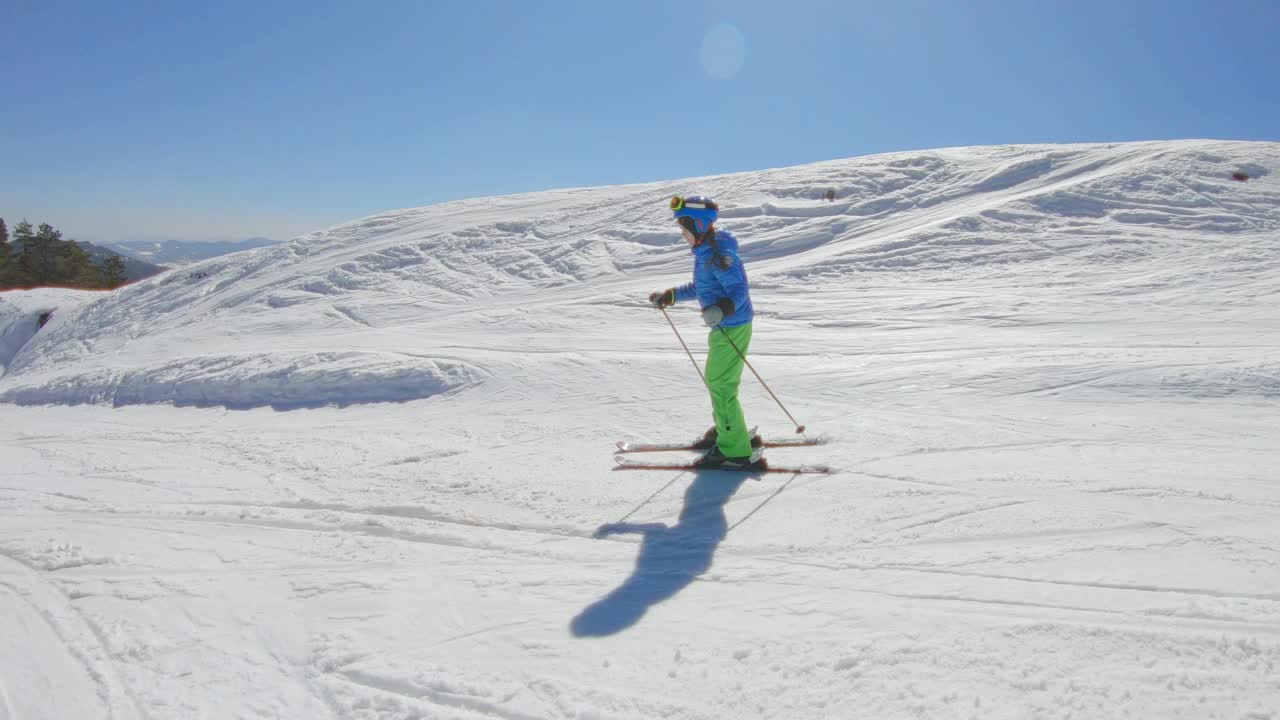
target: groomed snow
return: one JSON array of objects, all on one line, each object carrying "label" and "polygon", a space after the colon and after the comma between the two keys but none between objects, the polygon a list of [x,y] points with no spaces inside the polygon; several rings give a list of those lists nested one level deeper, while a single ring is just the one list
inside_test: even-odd
[{"label": "groomed snow", "polygon": [[[973,147],[882,155],[744,174],[478,199],[380,214],[275,246],[203,261],[106,294],[43,290],[0,294],[0,413],[0,719],[89,718],[994,718],[1280,718],[1280,178],[1280,143],[1183,141],[1095,145]],[[833,476],[612,471],[615,440],[685,440],[710,424],[705,392],[667,323],[643,301],[648,292],[686,281],[692,266],[664,203],[675,192],[713,194],[742,245],[758,314],[750,359],[800,422],[833,440],[820,447],[770,450],[774,465],[825,462],[839,468]],[[790,435],[789,420],[749,374],[742,389],[748,420],[769,435]],[[700,359],[706,333],[689,305],[670,314]],[[37,332],[22,323],[55,306],[51,321]]]}]

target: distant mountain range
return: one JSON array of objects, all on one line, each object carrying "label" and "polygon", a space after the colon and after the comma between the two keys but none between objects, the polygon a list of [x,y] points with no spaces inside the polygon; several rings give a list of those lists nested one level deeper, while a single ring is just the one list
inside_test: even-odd
[{"label": "distant mountain range", "polygon": [[279,242],[265,237],[255,237],[246,240],[235,242],[194,241],[188,242],[174,240],[158,241],[131,241],[106,244],[107,247],[121,254],[158,265],[179,266],[240,251],[273,245]]},{"label": "distant mountain range", "polygon": [[125,273],[127,281],[131,282],[155,275],[168,268],[138,259],[129,253],[120,251],[108,245],[97,245],[84,241],[76,241],[80,248],[89,255],[93,262],[101,266],[107,257],[118,255],[123,258],[125,265]]}]

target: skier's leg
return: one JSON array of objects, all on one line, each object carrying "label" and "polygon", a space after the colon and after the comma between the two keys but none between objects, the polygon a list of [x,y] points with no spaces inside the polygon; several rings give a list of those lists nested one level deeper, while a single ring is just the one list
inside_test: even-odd
[{"label": "skier's leg", "polygon": [[718,433],[717,444],[721,452],[727,457],[744,457],[752,454],[750,436],[738,396],[738,392],[744,363],[738,351],[744,354],[748,351],[752,332],[751,323],[738,326],[713,330],[709,337],[709,351],[706,368],[706,377],[712,401],[714,417]]}]

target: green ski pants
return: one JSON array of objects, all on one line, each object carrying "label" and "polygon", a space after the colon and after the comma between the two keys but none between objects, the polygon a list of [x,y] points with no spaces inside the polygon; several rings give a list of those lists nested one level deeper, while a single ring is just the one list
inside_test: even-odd
[{"label": "green ski pants", "polygon": [[727,457],[745,457],[752,454],[749,432],[738,396],[739,387],[744,364],[743,356],[747,353],[752,335],[752,323],[725,328],[719,327],[712,330],[709,336],[709,350],[706,363],[706,379],[712,403],[714,419],[718,435],[718,448]]}]

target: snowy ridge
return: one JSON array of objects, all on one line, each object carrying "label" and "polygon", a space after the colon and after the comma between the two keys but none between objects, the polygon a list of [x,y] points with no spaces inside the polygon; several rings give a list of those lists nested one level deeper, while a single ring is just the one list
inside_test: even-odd
[{"label": "snowy ridge", "polygon": [[450,392],[479,381],[485,373],[467,363],[409,358],[393,353],[363,352],[316,352],[294,353],[282,352],[257,354],[209,355],[174,361],[168,365],[121,373],[104,372],[101,376],[79,375],[66,384],[52,383],[38,389],[19,387],[6,396],[10,402],[32,404],[58,402],[73,404],[88,402],[109,402],[116,405],[165,402],[181,405],[219,405],[240,409],[269,405],[280,409],[349,404],[355,398],[362,402],[396,402]]},{"label": "snowy ridge", "polygon": [[[948,282],[977,273],[986,282],[1019,284],[1022,272],[1051,277],[1066,298],[1124,293],[1128,303],[1151,295],[1153,302],[1179,303],[1194,293],[1256,294],[1274,288],[1280,253],[1272,239],[1280,224],[1276,185],[1264,169],[1279,160],[1275,144],[1188,142],[1111,145],[969,148],[876,156],[786,169],[648,185],[547,192],[458,202],[374,216],[285,244],[203,262],[124,289],[71,321],[60,323],[14,360],[0,397],[13,403],[192,402],[238,406],[312,401],[348,403],[416,399],[474,384],[502,369],[442,354],[439,339],[455,335],[460,311],[504,333],[513,309],[526,308],[514,333],[561,326],[554,315],[594,294],[620,299],[619,290],[641,291],[628,280],[681,271],[686,255],[673,242],[662,197],[695,188],[722,198],[724,225],[737,232],[758,287],[798,291],[817,282],[830,291],[867,273],[904,272]],[[1258,178],[1246,185],[1229,180],[1231,171],[1245,166]],[[203,349],[190,359],[186,348],[234,347],[212,360]],[[827,189],[836,190],[837,202],[820,200]],[[348,369],[359,376],[359,382],[341,382]]]},{"label": "snowy ridge", "polygon": [[0,377],[4,374],[19,352],[40,330],[40,317],[45,316],[51,318],[59,309],[68,310],[102,297],[102,292],[51,288],[41,288],[33,290],[15,290],[0,295]]}]

